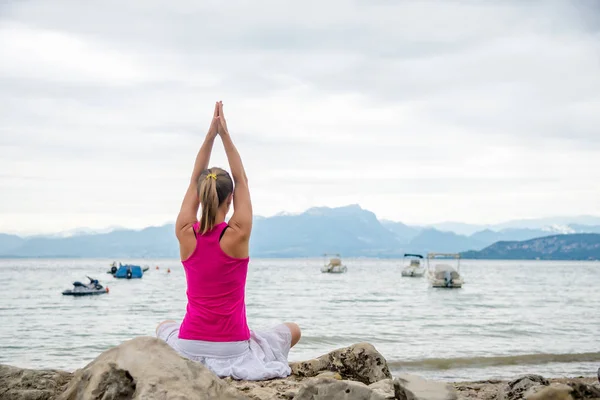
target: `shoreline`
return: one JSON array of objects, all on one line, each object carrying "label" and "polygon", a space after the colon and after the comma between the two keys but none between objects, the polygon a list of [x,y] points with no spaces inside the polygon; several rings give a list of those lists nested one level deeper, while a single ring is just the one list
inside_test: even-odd
[{"label": "shoreline", "polygon": [[[533,373],[542,376],[551,381],[570,380],[583,380],[595,383],[600,379],[600,360],[588,359],[578,361],[570,360],[567,364],[576,364],[587,363],[592,364],[592,369],[584,368],[587,372],[550,373],[544,366],[555,362],[537,364],[533,363],[490,364],[480,363],[462,365],[462,363],[443,368],[429,368],[425,366],[431,361],[440,362],[444,365],[446,361],[468,361],[468,358],[444,359],[436,358],[410,361],[392,361],[385,359],[392,377],[396,377],[403,374],[408,374],[420,376],[428,380],[458,385],[508,382],[518,377]],[[72,374],[81,369],[94,360],[94,356],[88,360],[84,360],[75,367],[71,362],[69,366],[55,366],[50,363],[42,365],[15,362],[8,360],[0,360],[0,365],[8,365],[22,369],[59,371]],[[564,353],[559,354],[539,354],[543,356],[566,358],[600,354],[600,353]],[[520,358],[521,355],[505,357],[475,357],[474,360],[481,360],[501,358]],[[289,359],[290,365],[300,363],[308,358]],[[97,350],[101,353],[110,349],[115,346],[109,346],[104,349]],[[471,369],[476,376],[468,376]],[[498,369],[503,370],[501,375],[497,373]]]},{"label": "shoreline", "polygon": [[[250,400],[296,399],[303,386],[320,391],[324,389],[329,390],[329,394],[341,391],[353,391],[355,395],[347,398],[366,398],[361,390],[368,390],[374,399],[403,399],[426,400],[432,398],[450,400],[502,400],[591,399],[600,399],[600,386],[598,377],[588,376],[549,378],[534,374],[519,375],[511,379],[492,379],[452,382],[424,379],[417,374],[393,374],[390,380],[381,376],[372,380],[376,383],[348,380],[349,376],[340,376],[338,372],[327,371],[306,375],[306,366],[292,365],[292,375],[287,377],[258,381],[234,380],[228,377],[218,378],[209,372],[212,382],[209,386],[220,385],[223,392],[230,391],[229,395],[221,398],[243,399]],[[98,369],[97,361],[81,369],[70,372],[54,369],[24,369],[0,363],[0,386],[6,389],[6,399],[20,399],[26,393],[36,393],[36,399],[45,400],[63,399],[69,388],[73,389],[72,382],[80,381],[82,371]],[[155,381],[157,374],[162,382],[164,370],[158,375],[152,367],[152,373],[147,377],[140,377],[135,374],[135,379]],[[129,392],[132,399],[145,398],[142,394],[135,396],[135,383]],[[368,371],[362,373],[378,375],[378,369],[374,363]],[[117,378],[111,376],[109,386],[122,386]],[[405,393],[410,393],[414,397],[398,395],[398,388]],[[197,367],[206,374],[206,369],[198,364]],[[177,382],[177,378],[171,376],[170,381]],[[231,398],[231,389],[237,394]],[[106,374],[106,367],[102,366],[102,371]],[[147,399],[159,399],[152,396]]]},{"label": "shoreline", "polygon": [[[415,369],[403,369],[389,368],[390,373],[394,379],[404,374],[420,376],[430,381],[447,383],[456,386],[475,384],[497,384],[506,383],[521,376],[532,374],[543,376],[550,381],[557,382],[567,380],[571,381],[576,380],[584,381],[592,384],[599,383],[600,377],[600,363],[598,363],[598,376],[593,373],[586,375],[554,375],[541,372],[535,368],[535,364],[530,366],[534,367],[523,373],[516,372],[502,377],[495,376],[478,378],[467,378],[463,379],[457,378],[445,378],[433,377],[421,370]],[[95,359],[91,358],[88,362],[82,363],[80,367],[72,368],[67,368],[48,366],[41,366],[13,363],[8,360],[0,361],[0,365],[9,366],[25,370],[50,371],[57,371],[63,373],[74,374],[79,370],[83,369]],[[289,360],[290,365],[301,363],[304,360]]]},{"label": "shoreline", "polygon": [[393,400],[427,400],[431,399],[450,400],[491,400],[600,399],[600,384],[595,376],[572,376],[549,378],[531,373],[516,375],[511,379],[491,379],[456,381],[452,382],[425,378],[417,373],[391,372],[384,356],[369,343],[363,342],[331,351],[317,358],[290,363],[291,373],[288,377],[256,381],[234,380],[228,377],[219,378],[201,364],[183,358],[164,342],[153,337],[145,336],[132,339],[103,352],[83,368],[70,372],[53,369],[27,369],[0,364],[0,387],[5,388],[1,398],[9,399],[34,398],[41,400],[100,398],[106,393],[120,394],[122,398],[153,400],[168,398],[217,398],[243,400],[300,400],[334,398]]},{"label": "shoreline", "polygon": [[[532,374],[543,376],[552,382],[572,381],[576,380],[592,384],[600,384],[600,363],[598,363],[598,375],[593,374],[587,375],[550,375],[537,372],[534,367],[527,373],[515,373],[509,376],[500,378],[496,377],[476,379],[442,379],[429,377],[421,371],[412,369],[408,370],[396,369],[389,368],[391,374],[393,378],[406,374],[421,376],[430,381],[441,382],[451,384],[455,386],[481,384],[500,384],[509,382],[521,376]],[[93,357],[89,362],[84,364],[78,368],[66,368],[43,366],[34,366],[15,363],[14,364],[9,361],[0,362],[0,365],[3,365],[25,370],[50,371],[55,371],[63,373],[73,374],[80,370],[85,368],[89,363],[93,362]],[[301,363],[303,360],[295,360],[288,362],[292,365]]]}]

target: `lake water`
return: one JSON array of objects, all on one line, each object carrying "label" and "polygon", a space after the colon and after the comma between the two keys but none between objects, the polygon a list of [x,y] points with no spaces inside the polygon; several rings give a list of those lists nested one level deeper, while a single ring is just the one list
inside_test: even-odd
[{"label": "lake water", "polygon": [[[463,288],[454,290],[429,288],[424,278],[404,278],[400,276],[401,260],[346,259],[347,274],[320,274],[321,259],[251,260],[247,286],[247,312],[251,328],[267,327],[285,321],[296,321],[303,330],[303,340],[291,351],[290,360],[298,360],[316,357],[333,349],[363,341],[371,342],[387,359],[392,372],[408,371],[432,378],[452,381],[512,377],[524,373],[537,373],[547,376],[592,376],[600,364],[600,262],[494,261],[466,260],[460,266],[466,282]],[[141,280],[117,280],[106,273],[112,260],[0,259],[0,363],[36,368],[57,368],[71,370],[82,367],[106,349],[138,335],[153,335],[156,324],[163,319],[182,319],[186,305],[184,272],[178,260],[119,260],[152,266]],[[98,279],[111,290],[106,295],[77,298],[61,295],[75,280],[86,281],[86,274]]]}]

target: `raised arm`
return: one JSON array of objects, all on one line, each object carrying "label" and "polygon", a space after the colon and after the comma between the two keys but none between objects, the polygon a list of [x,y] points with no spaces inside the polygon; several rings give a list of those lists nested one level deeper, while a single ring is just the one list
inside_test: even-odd
[{"label": "raised arm", "polygon": [[[217,118],[219,110],[219,103],[216,103],[210,127],[202,145],[196,157],[189,185],[183,200],[176,222],[176,234],[180,242],[183,244],[182,239],[188,238],[191,235],[185,235],[187,232],[192,233],[193,224],[197,222],[197,216],[199,207],[198,184],[199,179],[202,172],[207,169],[211,154],[215,138],[217,134],[218,121]],[[196,245],[192,234],[190,242],[192,246]]]},{"label": "raised arm", "polygon": [[219,110],[217,119],[219,122],[218,132],[222,139],[223,144],[228,160],[234,185],[233,200],[234,212],[228,223],[231,229],[237,233],[238,238],[247,244],[251,233],[252,225],[252,207],[247,178],[241,158],[236,148],[228,131],[226,121],[223,112],[223,103],[219,102]]}]

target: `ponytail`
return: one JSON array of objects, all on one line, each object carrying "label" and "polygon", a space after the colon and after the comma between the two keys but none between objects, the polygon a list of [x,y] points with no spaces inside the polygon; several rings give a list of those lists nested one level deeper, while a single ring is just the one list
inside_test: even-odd
[{"label": "ponytail", "polygon": [[200,222],[200,233],[204,234],[214,228],[219,204],[216,180],[217,176],[208,170],[208,174],[202,174],[200,179],[199,190],[199,197],[202,207],[202,212]]},{"label": "ponytail", "polygon": [[219,207],[233,191],[233,182],[230,176],[225,170],[216,167],[203,171],[199,178],[198,191],[199,198],[201,205],[200,234],[204,234],[212,230],[215,225]]}]

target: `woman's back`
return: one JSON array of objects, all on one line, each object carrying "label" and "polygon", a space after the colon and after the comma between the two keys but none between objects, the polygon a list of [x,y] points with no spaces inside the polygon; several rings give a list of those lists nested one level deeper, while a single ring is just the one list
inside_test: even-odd
[{"label": "woman's back", "polygon": [[[157,335],[181,355],[191,360],[200,362],[220,377],[230,376],[236,379],[255,380],[287,377],[291,372],[287,358],[290,349],[300,338],[300,328],[294,323],[280,324],[265,330],[249,330],[246,319],[245,300],[245,287],[249,258],[249,242],[252,229],[252,207],[247,177],[239,154],[230,136],[224,119],[222,102],[217,102],[209,130],[196,158],[191,179],[175,224],[175,230],[179,243],[181,260],[186,274],[188,303],[185,318],[181,324],[172,320],[162,322],[157,328]],[[208,166],[214,140],[218,135],[221,139],[231,170],[231,175],[224,169]],[[234,211],[229,221],[225,223],[232,204]],[[200,220],[197,213],[202,204]]]},{"label": "woman's back", "polygon": [[[182,263],[186,272],[188,304],[185,317],[180,327],[179,338],[183,339],[222,342],[230,342],[248,340],[251,334],[247,325],[245,303],[245,287],[249,258],[235,258],[226,254],[220,247],[220,240],[228,224],[224,222],[217,225],[210,231],[203,234],[197,233],[196,247],[191,256]],[[198,232],[197,224],[193,231]]]}]

